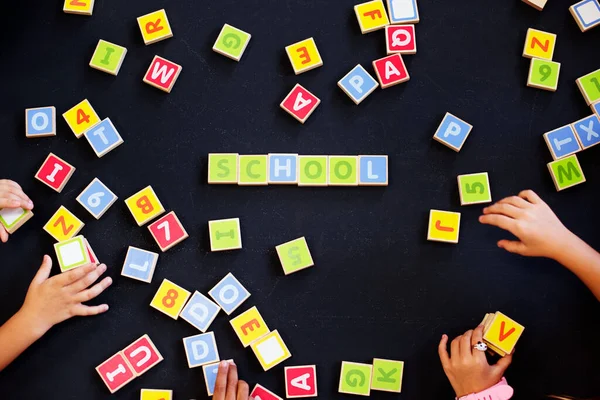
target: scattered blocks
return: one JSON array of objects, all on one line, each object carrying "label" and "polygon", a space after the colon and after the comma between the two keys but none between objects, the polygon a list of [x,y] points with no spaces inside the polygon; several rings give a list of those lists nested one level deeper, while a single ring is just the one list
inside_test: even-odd
[{"label": "scattered blocks", "polygon": [[100,219],[118,198],[112,191],[97,178],[95,178],[82,192],[77,198],[77,202],[83,206],[95,219]]},{"label": "scattered blocks", "polygon": [[127,52],[126,48],[100,39],[89,64],[89,67],[117,76],[121,67]]},{"label": "scattered blocks", "polygon": [[288,275],[310,267],[315,266],[307,244],[305,237],[302,237],[286,243],[276,246],[276,251],[283,268],[285,275]]},{"label": "scattered blocks", "polygon": [[512,353],[525,328],[524,327],[500,312],[497,312],[493,314],[487,314],[483,322],[484,328],[483,340],[492,347],[489,347],[503,357],[508,354]]},{"label": "scattered blocks", "polygon": [[90,263],[91,261],[86,248],[86,244],[83,236],[78,236],[72,239],[59,242],[54,245],[55,250],[58,262],[61,272],[65,272],[70,270]]},{"label": "scattered blocks", "polygon": [[297,167],[298,163],[298,154],[271,154],[268,155],[268,169],[269,173],[268,180],[268,184],[292,184],[297,185],[298,181],[298,171]]},{"label": "scattered blocks", "polygon": [[155,56],[150,66],[143,79],[144,82],[161,90],[170,93],[182,70],[182,66],[158,56]]},{"label": "scattered blocks", "polygon": [[539,11],[542,11],[545,6],[547,2],[547,0],[521,0],[525,3],[533,7]]},{"label": "scattered blocks", "polygon": [[600,100],[600,69],[579,78],[576,81],[577,84],[588,105]]},{"label": "scattered blocks", "polygon": [[26,138],[34,138],[56,136],[56,110],[54,106],[50,106],[46,107],[30,108],[25,110],[25,116]]},{"label": "scattered blocks", "polygon": [[202,368],[208,396],[213,396],[214,392],[220,362],[215,362],[215,363],[203,365]]},{"label": "scattered blocks", "polygon": [[264,320],[256,307],[252,307],[232,320],[230,322],[235,332],[245,348],[252,344],[254,342],[270,332],[270,331]]},{"label": "scattered blocks", "polygon": [[389,19],[392,24],[404,24],[417,23],[420,21],[417,3],[417,0],[387,0],[387,2],[389,13]]},{"label": "scattered blocks", "polygon": [[162,214],[165,210],[159,199],[151,186],[148,186],[125,200],[126,205],[132,214],[138,226],[142,226],[156,217]]},{"label": "scattered blocks", "polygon": [[137,20],[145,45],[148,45],[173,37],[173,33],[167,17],[165,9],[161,9],[154,12],[138,17]]},{"label": "scattered blocks", "polygon": [[371,365],[367,364],[356,363],[343,361],[342,363],[339,387],[337,392],[341,393],[366,396],[370,396],[371,385],[372,367]]},{"label": "scattered blocks", "polygon": [[48,233],[59,242],[67,240],[72,238],[78,234],[84,226],[85,224],[67,209],[63,206],[61,206],[50,219],[43,228]]},{"label": "scattered blocks", "polygon": [[370,156],[359,156],[359,186],[388,186],[388,156],[384,155],[374,155]]},{"label": "scattered blocks", "polygon": [[379,83],[359,64],[354,68],[338,82],[338,86],[350,97],[354,103],[358,105],[374,91],[379,87]]},{"label": "scattered blocks", "polygon": [[232,26],[225,23],[213,47],[213,51],[223,55],[231,59],[239,62],[251,38],[250,34]]},{"label": "scattered blocks", "polygon": [[135,374],[138,378],[140,376],[159,363],[164,359],[147,334],[143,335],[123,350],[122,353]]},{"label": "scattered blocks", "polygon": [[354,6],[354,8],[362,34],[364,34],[381,29],[389,25],[388,17],[382,0],[374,0]]},{"label": "scattered blocks", "polygon": [[600,143],[600,120],[597,114],[593,114],[572,124],[572,127],[576,134],[578,140],[583,150],[587,149],[596,145]]},{"label": "scattered blocks", "polygon": [[220,307],[212,301],[197,291],[196,291],[181,312],[180,317],[202,332],[205,333],[208,329],[220,311]]},{"label": "scattered blocks", "polygon": [[417,52],[415,26],[411,24],[412,25],[390,25],[385,27],[386,39],[386,46],[387,54],[389,55],[397,53],[402,54],[416,54]]},{"label": "scattered blocks", "polygon": [[492,198],[488,173],[484,172],[485,173],[477,173],[458,176],[458,182],[461,205],[469,205],[489,203],[492,202]]},{"label": "scattered blocks", "polygon": [[150,306],[160,311],[174,319],[177,320],[179,315],[191,294],[190,292],[168,280],[164,279],[150,304]]},{"label": "scattered blocks", "polygon": [[527,86],[553,92],[557,90],[560,72],[561,64],[557,62],[535,58],[532,57],[528,77]]},{"label": "scattered blocks", "polygon": [[159,255],[156,253],[148,251],[131,246],[129,246],[123,266],[121,275],[133,279],[148,283],[151,282],[157,263]]},{"label": "scattered blocks", "polygon": [[473,126],[469,124],[457,117],[447,112],[433,138],[435,140],[441,143],[457,152],[461,150],[469,135],[473,127]]},{"label": "scattered blocks", "polygon": [[304,125],[305,122],[315,110],[320,103],[321,100],[299,84],[297,84],[281,103],[280,107]]},{"label": "scattered blocks", "polygon": [[575,131],[571,125],[567,125],[546,133],[543,136],[546,143],[551,153],[554,160],[566,157],[582,150],[579,142],[576,137]]},{"label": "scattered blocks", "polygon": [[230,315],[250,297],[250,293],[246,289],[230,272],[208,292],[209,296],[220,306],[227,315]]},{"label": "scattered blocks", "polygon": [[99,117],[87,99],[85,99],[63,114],[63,117],[77,138],[79,138],[88,130],[99,123],[101,122]]},{"label": "scattered blocks", "polygon": [[404,366],[404,362],[384,359],[373,359],[373,373],[371,383],[371,390],[397,393],[401,393]]},{"label": "scattered blocks", "polygon": [[141,389],[140,396],[140,400],[173,400],[173,390],[157,389]]},{"label": "scattered blocks", "polygon": [[208,155],[208,184],[238,184],[238,158],[239,154],[235,153],[230,154],[222,153],[212,153]]},{"label": "scattered blocks", "polygon": [[323,62],[313,37],[301,41],[285,47],[285,50],[289,58],[295,73],[297,75],[322,66]]},{"label": "scattered blocks", "polygon": [[172,211],[148,226],[150,232],[160,248],[162,252],[165,252],[189,237],[188,234],[174,212]]},{"label": "scattered blocks", "polygon": [[275,330],[251,344],[251,347],[265,372],[272,368],[291,357],[291,353],[283,341],[278,331]]},{"label": "scattered blocks", "polygon": [[85,132],[85,136],[96,155],[100,158],[119,146],[124,142],[120,135],[112,123],[110,118],[106,118],[98,125]]},{"label": "scattered blocks", "polygon": [[32,211],[20,208],[4,208],[0,210],[0,223],[9,234],[13,234],[14,233],[29,220],[34,216]]},{"label": "scattered blocks", "polygon": [[524,48],[522,56],[528,58],[537,58],[549,60],[552,60],[557,38],[555,34],[550,33],[530,28],[529,28],[527,32]]},{"label": "scattered blocks", "polygon": [[65,13],[72,14],[91,16],[93,12],[94,0],[65,0],[64,3],[63,10]]},{"label": "scattered blocks", "polygon": [[431,210],[430,212],[428,234],[427,240],[431,241],[435,241],[455,244],[459,242],[459,237],[461,214],[459,213],[435,210]]},{"label": "scattered blocks", "polygon": [[561,191],[585,182],[586,180],[579,162],[577,156],[574,154],[571,156],[554,161],[548,164],[548,167],[557,191]]},{"label": "scattered blocks", "polygon": [[189,368],[194,368],[217,362],[220,360],[215,338],[214,333],[210,332],[189,337],[184,338],[183,342]]},{"label": "scattered blocks", "polygon": [[395,54],[373,61],[373,65],[382,89],[383,89],[411,80],[407,70],[401,55],[399,54]]},{"label": "scattered blocks", "polygon": [[68,163],[52,153],[50,153],[43,163],[39,170],[36,173],[35,178],[59,193],[62,191],[75,171],[75,167],[74,167]]},{"label": "scattered blocks", "polygon": [[268,155],[241,155],[238,157],[239,169],[239,176],[238,185],[247,186],[263,186],[268,185]]},{"label": "scattered blocks", "polygon": [[317,397],[318,395],[316,369],[316,365],[308,365],[306,366],[301,366],[285,367],[284,371],[286,391],[286,399],[297,398]]},{"label": "scattered blocks", "polygon": [[111,393],[114,393],[123,387],[128,383],[135,379],[135,374],[121,352],[119,352],[98,366],[96,370]]},{"label": "scattered blocks", "polygon": [[600,25],[600,3],[596,0],[583,0],[571,6],[569,9],[579,27],[582,32],[585,32],[595,27]]},{"label": "scattered blocks", "polygon": [[328,186],[358,186],[358,156],[328,156],[328,169],[329,173],[328,182]]},{"label": "scattered blocks", "polygon": [[298,157],[299,169],[298,186],[310,186],[315,187],[324,186],[328,186],[328,156],[306,156],[300,155]]},{"label": "scattered blocks", "polygon": [[250,394],[250,398],[251,397],[256,400],[260,399],[261,400],[283,400],[282,398],[276,395],[272,392],[265,388],[259,384],[256,384],[254,388]]},{"label": "scattered blocks", "polygon": [[209,221],[209,234],[211,249],[212,252],[219,251],[242,249],[242,244],[240,222],[239,218],[228,219]]}]

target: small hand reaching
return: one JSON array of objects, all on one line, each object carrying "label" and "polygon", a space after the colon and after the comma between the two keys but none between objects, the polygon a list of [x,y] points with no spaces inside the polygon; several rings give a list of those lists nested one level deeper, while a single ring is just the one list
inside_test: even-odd
[{"label": "small hand reaching", "polygon": [[[10,180],[0,180],[0,209],[7,208],[16,208],[20,207],[28,210],[32,210],[34,206],[33,203],[18,184]],[[5,228],[0,223],[0,241],[5,243],[9,240],[9,235]]]}]

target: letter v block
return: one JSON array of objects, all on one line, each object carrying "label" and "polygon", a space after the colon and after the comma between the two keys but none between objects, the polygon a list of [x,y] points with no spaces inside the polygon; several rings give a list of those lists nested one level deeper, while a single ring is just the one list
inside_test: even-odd
[{"label": "letter v block", "polygon": [[231,324],[235,332],[245,348],[252,344],[254,342],[270,332],[270,331],[264,320],[256,307],[254,306],[230,321]]},{"label": "letter v block", "polygon": [[515,347],[525,328],[515,321],[500,312],[496,312],[484,333],[483,339],[494,347],[500,350],[506,354],[511,354]]},{"label": "letter v block", "polygon": [[318,395],[316,369],[316,365],[308,365],[306,366],[299,366],[285,367],[284,370],[286,390],[286,398],[290,399],[295,398],[300,398],[317,397]]},{"label": "letter v block", "polygon": [[283,101],[280,105],[280,107],[291,115],[304,125],[305,122],[315,110],[320,103],[322,101],[298,83],[296,85]]},{"label": "letter v block", "polygon": [[165,92],[170,93],[182,70],[182,66],[158,56],[155,56],[150,66],[143,79],[144,82]]},{"label": "letter v block", "polygon": [[123,350],[122,353],[131,367],[136,376],[140,376],[159,363],[163,360],[162,356],[147,334],[146,334],[135,341]]},{"label": "letter v block", "polygon": [[373,359],[373,372],[371,384],[371,390],[397,393],[401,393],[404,366],[404,362],[391,360],[381,359]]}]

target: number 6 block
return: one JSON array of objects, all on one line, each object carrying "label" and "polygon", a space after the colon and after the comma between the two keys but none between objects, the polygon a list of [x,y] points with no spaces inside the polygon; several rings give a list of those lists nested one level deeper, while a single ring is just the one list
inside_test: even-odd
[{"label": "number 6 block", "polygon": [[488,172],[477,173],[458,176],[458,182],[461,205],[468,205],[490,203],[492,200]]},{"label": "number 6 block", "polygon": [[180,313],[191,294],[190,292],[168,280],[164,279],[162,283],[150,304],[150,306],[160,311],[174,319],[177,320]]},{"label": "number 6 block", "polygon": [[82,192],[76,199],[95,219],[100,219],[118,198],[113,192],[109,189],[96,177]]},{"label": "number 6 block", "polygon": [[174,212],[171,212],[148,226],[150,232],[163,252],[164,252],[186,239],[189,236],[178,219]]}]

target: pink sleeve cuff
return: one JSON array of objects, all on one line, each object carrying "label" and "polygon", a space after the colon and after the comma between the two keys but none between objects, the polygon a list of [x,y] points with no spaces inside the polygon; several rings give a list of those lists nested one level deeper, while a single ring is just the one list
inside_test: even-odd
[{"label": "pink sleeve cuff", "polygon": [[472,394],[465,396],[461,397],[456,400],[508,400],[512,397],[514,392],[513,388],[509,386],[505,378],[501,378],[503,379],[497,384],[481,392]]}]

